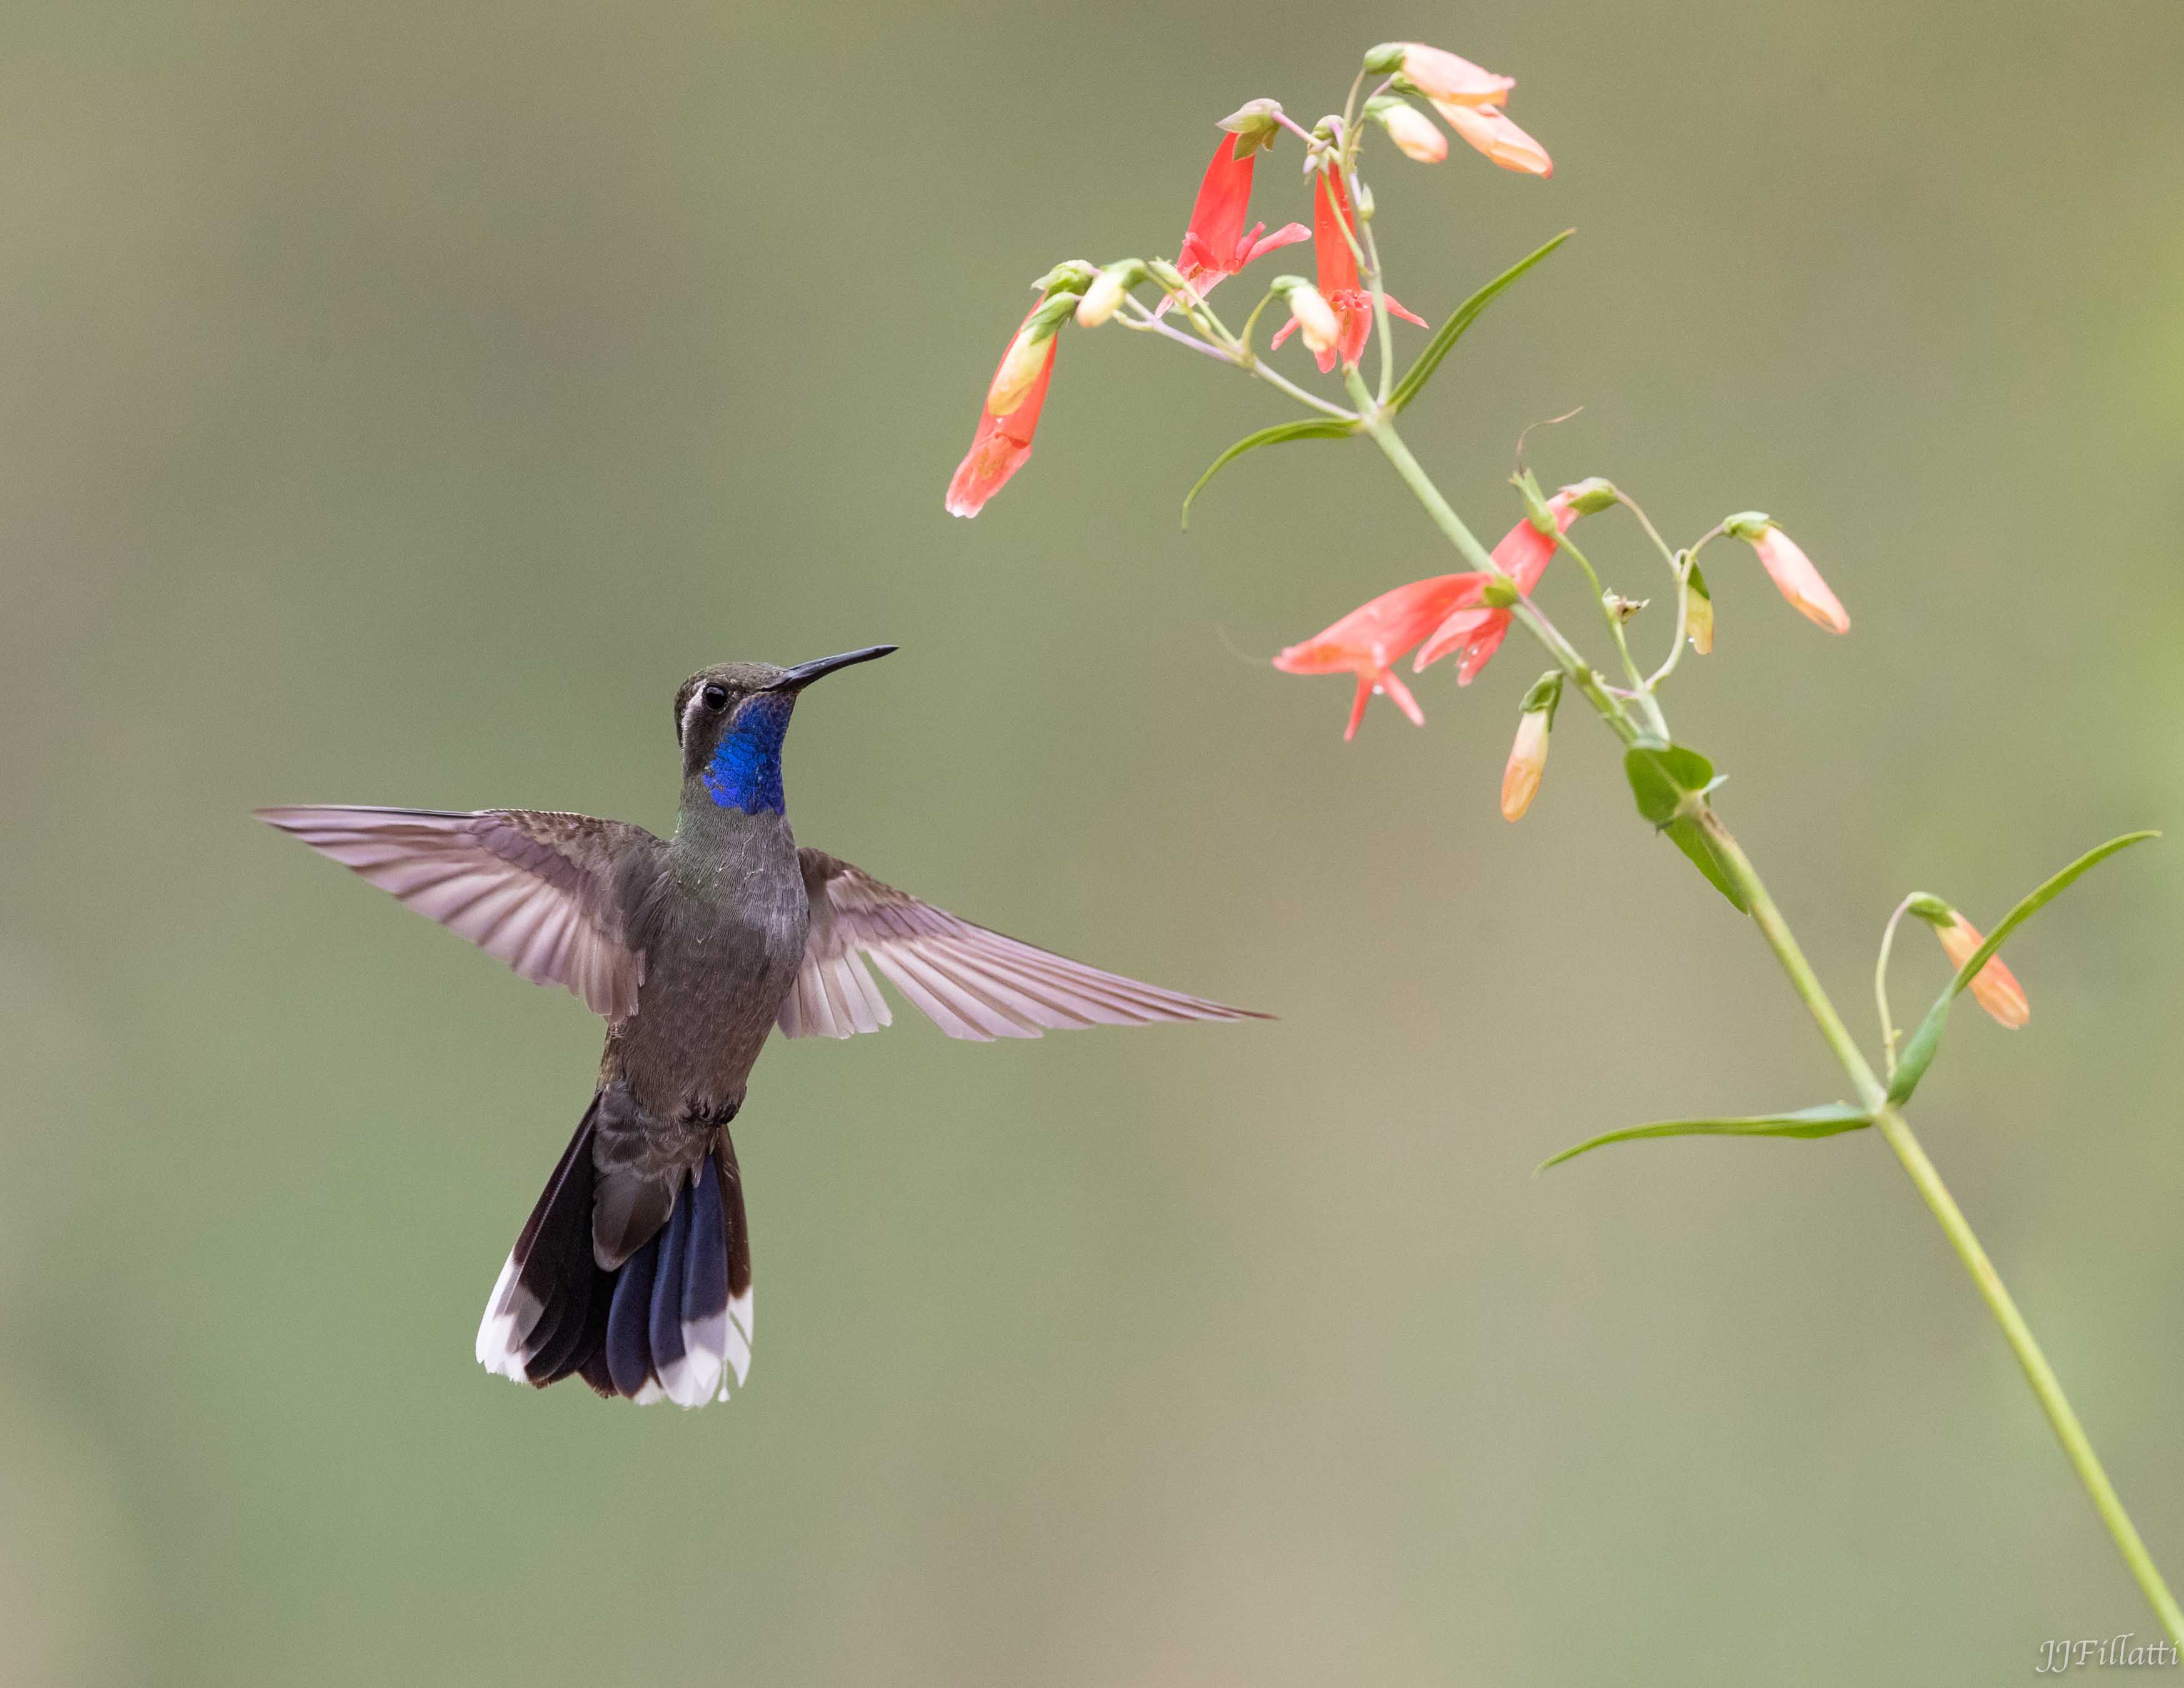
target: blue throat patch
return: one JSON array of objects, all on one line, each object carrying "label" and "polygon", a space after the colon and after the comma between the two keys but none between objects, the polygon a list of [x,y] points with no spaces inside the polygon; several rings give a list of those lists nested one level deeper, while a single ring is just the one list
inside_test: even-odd
[{"label": "blue throat patch", "polygon": [[782,774],[782,746],[795,700],[790,696],[761,693],[745,704],[730,729],[722,736],[703,776],[705,789],[718,807],[750,813],[786,813]]}]

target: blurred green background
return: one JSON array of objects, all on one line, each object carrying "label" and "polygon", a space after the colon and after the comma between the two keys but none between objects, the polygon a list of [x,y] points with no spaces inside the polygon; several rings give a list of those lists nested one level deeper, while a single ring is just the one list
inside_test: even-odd
[{"label": "blurred green background", "polygon": [[[1513,115],[1554,151],[1552,182],[1381,157],[1376,174],[1393,289],[1429,317],[1565,225],[1580,236],[1485,319],[1407,419],[1410,439],[1483,533],[1502,529],[1517,431],[1582,403],[1531,450],[1548,482],[1610,473],[1680,537],[1756,504],[1803,539],[1858,623],[1834,640],[1789,612],[1747,558],[1713,558],[1720,645],[1670,699],[1681,731],[1735,777],[1723,801],[1862,1036],[1879,923],[1916,886],[1986,920],[2081,847],[2134,825],[2182,829],[2184,14],[2172,3],[1337,8],[153,4],[18,3],[0,19],[0,1676],[17,1685],[731,1680],[772,1684],[1991,1683],[2029,1673],[2041,1638],[2153,1628],[1956,1261],[1879,1140],[1645,1145],[1529,1176],[1546,1152],[1618,1123],[1828,1100],[1844,1085],[1754,933],[1634,818],[1604,735],[1567,713],[1545,793],[1518,829],[1495,806],[1516,699],[1540,663],[1516,642],[1470,693],[1429,674],[1421,733],[1383,704],[1346,747],[1346,683],[1277,676],[1262,659],[1388,585],[1454,565],[1368,447],[1290,447],[1228,470],[1178,533],[1180,495],[1220,445],[1286,413],[1273,393],[1123,332],[1067,334],[1034,460],[975,524],[940,501],[1029,277],[1065,255],[1173,254],[1219,115],[1258,94],[1316,115],[1373,40],[1419,36],[1520,77]],[[888,1036],[770,1051],[738,1128],[766,1323],[747,1395],[698,1416],[510,1389],[470,1358],[482,1298],[588,1093],[598,1025],[248,818],[264,802],[562,807],[670,824],[674,686],[716,659],[794,660],[884,639],[904,653],[812,694],[790,745],[800,834],[957,911],[1143,976],[1276,1011],[1279,1023],[957,1045],[906,1015]],[[2184,855],[2172,841],[2105,867],[2012,949],[2036,1014],[2017,1037],[1962,1014],[1916,1120],[2055,1360],[2156,1554],[2184,1573],[2178,1019],[2184,1008]],[[1658,593],[1630,526],[1603,517],[1591,551],[1634,594]],[[1259,215],[1307,215],[1288,143],[1260,175]],[[1914,933],[1898,993],[1923,1002],[1943,969]],[[1550,577],[1548,603],[1584,627],[1575,579]]]}]

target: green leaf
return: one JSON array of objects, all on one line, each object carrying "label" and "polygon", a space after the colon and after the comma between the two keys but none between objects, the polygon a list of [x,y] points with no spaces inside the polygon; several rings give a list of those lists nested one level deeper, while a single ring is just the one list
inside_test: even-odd
[{"label": "green leaf", "polygon": [[1663,829],[1669,838],[1740,913],[1749,914],[1749,905],[1728,866],[1717,852],[1712,840],[1696,820],[1683,816]]},{"label": "green leaf", "polygon": [[1400,411],[1418,395],[1454,344],[1498,294],[1566,241],[1575,231],[1563,231],[1467,299],[1433,335],[1424,351],[1393,388],[1390,401],[1390,411]]},{"label": "green leaf", "polygon": [[1625,753],[1625,770],[1640,813],[1669,838],[1740,912],[1748,912],[1748,905],[1729,869],[1693,813],[1698,799],[1719,782],[1708,759],[1685,746],[1655,744],[1635,746]]},{"label": "green leaf", "polygon": [[1541,1163],[1535,1173],[1606,1144],[1649,1138],[1690,1135],[1770,1137],[1810,1139],[1832,1136],[1868,1127],[1873,1123],[1869,1115],[1852,1104],[1836,1103],[1787,1113],[1757,1116],[1671,1121],[1635,1126],[1602,1134],[1567,1149]]},{"label": "green leaf", "polygon": [[1244,454],[1260,447],[1298,439],[1346,438],[1356,431],[1355,424],[1332,418],[1295,422],[1275,425],[1248,435],[1223,451],[1195,483],[1183,503],[1182,526],[1187,529],[1190,509],[1197,495],[1219,471]]},{"label": "green leaf", "polygon": [[1713,765],[1705,757],[1685,746],[1654,745],[1633,746],[1625,754],[1625,769],[1640,813],[1658,829],[1665,829],[1680,813],[1687,797],[1704,792],[1714,778]]},{"label": "green leaf", "polygon": [[2047,880],[2017,904],[1953,976],[1905,1046],[1886,1093],[1889,1102],[1898,1104],[1909,1098],[1935,1057],[1953,1000],[1964,991],[2012,932],[2093,866],[2125,848],[2159,836],[2155,830],[2142,830],[2118,836],[2088,852]]}]

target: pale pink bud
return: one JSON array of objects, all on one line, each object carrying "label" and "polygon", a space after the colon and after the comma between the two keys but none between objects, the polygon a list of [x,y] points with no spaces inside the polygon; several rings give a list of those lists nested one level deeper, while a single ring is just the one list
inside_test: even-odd
[{"label": "pale pink bud", "polygon": [[1091,283],[1081,298],[1075,311],[1075,321],[1079,327],[1089,328],[1099,327],[1112,318],[1119,308],[1128,291],[1122,276],[1112,271],[1103,271]]},{"label": "pale pink bud", "polygon": [[1492,73],[1452,53],[1417,42],[1401,42],[1401,74],[1423,93],[1434,99],[1469,104],[1499,104],[1515,85],[1514,79]]},{"label": "pale pink bud", "polygon": [[1551,718],[1549,711],[1543,709],[1523,713],[1504,774],[1501,796],[1501,809],[1506,820],[1514,823],[1528,810],[1541,783],[1549,743]]},{"label": "pale pink bud", "polygon": [[1306,283],[1291,289],[1288,297],[1292,317],[1306,347],[1318,355],[1331,353],[1341,338],[1341,323],[1329,303],[1318,288]]},{"label": "pale pink bud", "polygon": [[1755,531],[1749,524],[1741,530],[1733,524],[1730,530],[1752,545],[1765,569],[1787,601],[1811,620],[1836,634],[1847,633],[1851,623],[1846,611],[1802,549],[1770,520]]},{"label": "pale pink bud", "polygon": [[1448,148],[1446,137],[1434,122],[1411,105],[1399,103],[1387,105],[1375,114],[1398,149],[1415,161],[1433,163],[1445,159]]},{"label": "pale pink bud", "polygon": [[1474,105],[1437,98],[1432,101],[1435,109],[1459,137],[1500,167],[1545,178],[1552,175],[1552,161],[1542,146],[1493,105]]},{"label": "pale pink bud", "polygon": [[[2026,1023],[2030,1016],[2029,999],[2014,975],[1997,956],[1990,958],[1974,977],[1969,987],[1979,1005],[2004,1027],[2015,1030]],[[1958,914],[1949,925],[1936,925],[1936,936],[1953,966],[1960,970],[1971,959],[1984,941],[1981,933]]]},{"label": "pale pink bud", "polygon": [[1027,322],[1012,339],[990,385],[986,402],[987,411],[995,417],[1006,416],[1020,407],[1050,362],[1054,334],[1050,327],[1042,334],[1035,323]]}]

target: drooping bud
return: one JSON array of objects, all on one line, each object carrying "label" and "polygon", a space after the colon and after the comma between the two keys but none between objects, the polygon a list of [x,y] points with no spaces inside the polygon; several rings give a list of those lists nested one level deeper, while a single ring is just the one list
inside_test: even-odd
[{"label": "drooping bud", "polygon": [[1279,101],[1270,98],[1260,98],[1251,101],[1217,123],[1217,126],[1238,137],[1232,154],[1237,159],[1245,159],[1262,147],[1271,149],[1280,131],[1279,117],[1283,109]]},{"label": "drooping bud", "polygon": [[1316,287],[1301,277],[1285,276],[1276,278],[1270,290],[1287,301],[1296,329],[1306,347],[1317,355],[1332,352],[1340,342],[1342,325],[1333,307]]},{"label": "drooping bud", "polygon": [[1702,656],[1710,654],[1713,642],[1714,616],[1710,591],[1696,558],[1689,560],[1684,631],[1690,640],[1694,651]]},{"label": "drooping bud", "polygon": [[1367,54],[1363,64],[1369,73],[1379,75],[1397,74],[1429,98],[1479,104],[1499,104],[1516,84],[1513,78],[1491,73],[1455,53],[1417,42],[1383,43]]},{"label": "drooping bud", "polygon": [[1113,316],[1133,287],[1147,275],[1147,267],[1141,260],[1129,260],[1103,270],[1086,289],[1073,314],[1078,326],[1088,328],[1100,327]]},{"label": "drooping bud", "polygon": [[1788,601],[1814,622],[1837,634],[1847,633],[1851,623],[1846,611],[1801,548],[1763,512],[1747,511],[1731,517],[1724,524],[1724,531],[1752,545],[1768,573]]},{"label": "drooping bud", "polygon": [[1553,716],[1560,698],[1563,676],[1557,671],[1550,671],[1533,685],[1522,701],[1519,724],[1502,783],[1501,806],[1504,819],[1513,823],[1523,816],[1533,802],[1543,778]]},{"label": "drooping bud", "polygon": [[[2030,1020],[2029,1001],[2020,983],[1997,955],[1984,963],[1968,987],[1979,1005],[2006,1029],[2019,1029]],[[1929,922],[1953,966],[1961,971],[1984,943],[1983,936],[1949,904],[1924,893],[1909,900],[1907,911]]]},{"label": "drooping bud", "polygon": [[1446,122],[1465,142],[1503,169],[1546,178],[1552,175],[1552,161],[1543,146],[1495,106],[1435,98],[1431,103]]},{"label": "drooping bud", "polygon": [[1367,103],[1366,115],[1380,123],[1399,150],[1414,161],[1436,163],[1446,159],[1448,141],[1439,127],[1406,100],[1390,96],[1379,96]]}]

